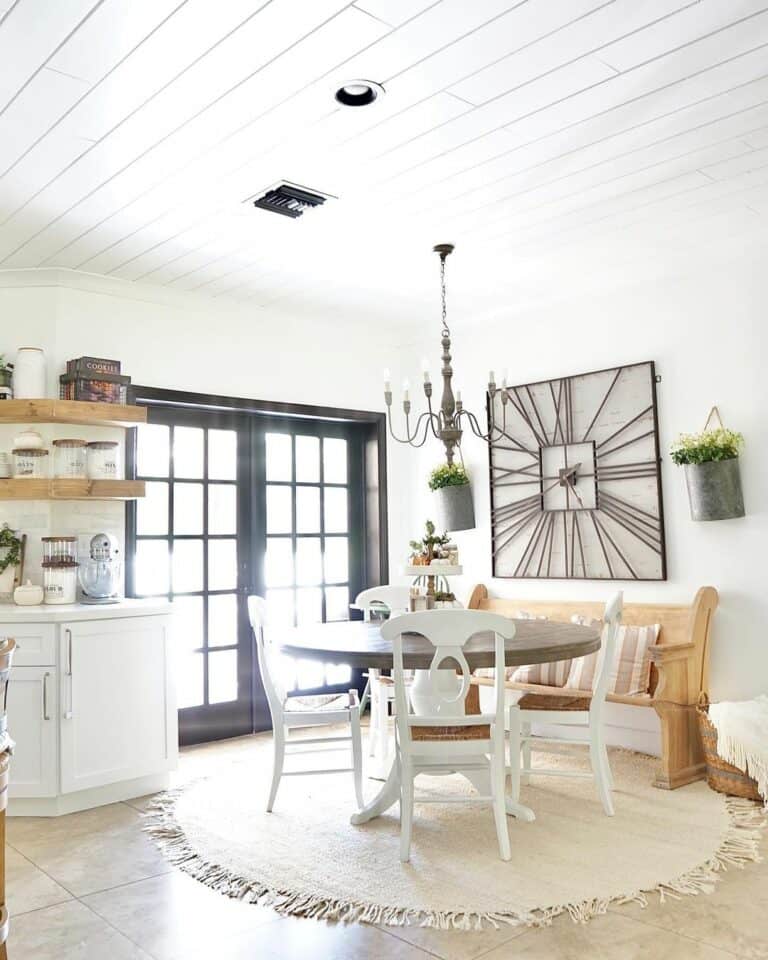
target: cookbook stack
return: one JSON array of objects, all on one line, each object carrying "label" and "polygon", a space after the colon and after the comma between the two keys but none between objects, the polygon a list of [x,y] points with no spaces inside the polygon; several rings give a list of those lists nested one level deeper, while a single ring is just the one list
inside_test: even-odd
[{"label": "cookbook stack", "polygon": [[84,356],[67,362],[67,373],[60,376],[60,399],[122,404],[127,403],[127,388],[131,381],[130,377],[121,374],[121,362],[116,360]]}]

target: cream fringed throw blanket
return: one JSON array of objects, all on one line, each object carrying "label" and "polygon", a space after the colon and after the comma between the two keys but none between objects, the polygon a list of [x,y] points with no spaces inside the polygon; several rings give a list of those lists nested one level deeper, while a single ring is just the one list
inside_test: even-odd
[{"label": "cream fringed throw blanket", "polygon": [[717,752],[722,759],[745,772],[757,782],[759,791],[768,808],[768,695],[763,694],[752,700],[714,704],[709,707],[709,716],[718,733]]}]

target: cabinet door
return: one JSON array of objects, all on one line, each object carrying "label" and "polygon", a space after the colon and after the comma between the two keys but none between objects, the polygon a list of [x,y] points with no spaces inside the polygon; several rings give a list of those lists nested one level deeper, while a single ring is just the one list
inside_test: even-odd
[{"label": "cabinet door", "polygon": [[177,754],[177,739],[175,709],[168,674],[168,640],[167,618],[158,616],[61,624],[61,791],[67,793],[160,773],[172,768]]},{"label": "cabinet door", "polygon": [[10,797],[29,798],[54,796],[57,792],[58,781],[56,724],[57,710],[57,692],[56,671],[50,667],[13,666],[9,687],[7,703],[9,731],[16,744],[12,760],[9,793]]}]

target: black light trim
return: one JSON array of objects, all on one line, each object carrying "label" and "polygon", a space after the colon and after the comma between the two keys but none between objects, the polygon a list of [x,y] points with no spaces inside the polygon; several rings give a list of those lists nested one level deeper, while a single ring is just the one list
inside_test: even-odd
[{"label": "black light trim", "polygon": [[379,96],[385,92],[383,86],[372,81],[364,80],[351,80],[340,87],[335,94],[335,99],[344,106],[357,107],[371,105]]}]

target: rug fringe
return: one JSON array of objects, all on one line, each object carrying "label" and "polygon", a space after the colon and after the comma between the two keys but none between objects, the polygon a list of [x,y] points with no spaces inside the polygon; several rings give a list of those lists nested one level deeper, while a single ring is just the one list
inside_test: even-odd
[{"label": "rug fringe", "polygon": [[471,931],[490,926],[498,929],[501,925],[537,927],[550,925],[555,918],[567,912],[574,923],[585,923],[597,916],[604,915],[611,904],[635,903],[646,908],[649,895],[658,894],[660,902],[713,891],[721,873],[732,867],[742,868],[748,863],[762,860],[759,848],[761,833],[768,821],[761,806],[753,801],[730,797],[724,798],[730,822],[714,855],[705,862],[672,881],[660,883],[649,890],[639,890],[605,899],[588,899],[525,912],[513,911],[482,913],[467,911],[422,911],[411,908],[388,906],[352,900],[341,900],[276,888],[237,876],[219,865],[205,861],[191,846],[174,816],[175,801],[187,787],[181,787],[164,794],[154,800],[145,816],[144,828],[170,862],[205,885],[225,896],[273,908],[278,914],[349,923],[354,922],[394,926],[414,925],[441,930]]}]

